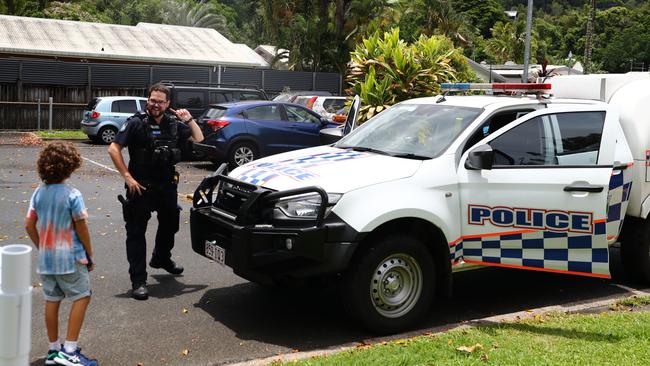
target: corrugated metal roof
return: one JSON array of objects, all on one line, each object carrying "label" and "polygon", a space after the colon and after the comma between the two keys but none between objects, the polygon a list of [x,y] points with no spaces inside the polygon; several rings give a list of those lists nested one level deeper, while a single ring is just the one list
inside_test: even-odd
[{"label": "corrugated metal roof", "polygon": [[123,61],[205,65],[218,65],[268,68],[269,64],[260,57],[251,49],[244,45],[232,43],[214,29],[145,23],[140,23],[135,26],[130,26],[0,15],[0,53],[52,56],[87,59],[101,59]]}]

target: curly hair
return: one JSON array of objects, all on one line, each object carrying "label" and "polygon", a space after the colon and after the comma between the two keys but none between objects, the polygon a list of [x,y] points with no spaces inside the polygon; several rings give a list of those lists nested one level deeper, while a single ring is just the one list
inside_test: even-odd
[{"label": "curly hair", "polygon": [[37,167],[38,173],[42,181],[47,184],[52,184],[61,183],[69,177],[77,169],[81,166],[82,160],[78,149],[72,144],[68,142],[54,142],[47,144],[41,151],[37,163]]}]

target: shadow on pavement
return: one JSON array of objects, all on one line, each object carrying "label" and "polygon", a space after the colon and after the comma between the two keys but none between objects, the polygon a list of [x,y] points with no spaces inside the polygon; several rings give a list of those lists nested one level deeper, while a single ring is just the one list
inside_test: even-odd
[{"label": "shadow on pavement", "polygon": [[[198,291],[205,289],[207,285],[186,284],[177,280],[183,276],[176,276],[167,274],[163,275],[162,274],[149,276],[155,279],[158,283],[152,283],[150,280],[146,287],[148,288],[150,298],[171,298]],[[118,298],[131,298],[131,291],[130,289],[123,293],[114,296]]]},{"label": "shadow on pavement", "polygon": [[[207,312],[217,321],[235,332],[240,339],[251,340],[299,349],[303,351],[361,341],[374,336],[345,314],[342,304],[342,299],[334,285],[324,288],[310,287],[295,290],[264,288],[250,282],[230,287],[208,290],[195,306]],[[459,273],[454,276],[454,296],[450,299],[438,299],[424,321],[414,331],[460,323],[497,315],[527,310],[554,305],[565,305],[604,299],[609,297],[616,298],[631,295],[624,289],[614,286],[614,282],[595,278],[508,269],[487,268],[474,271]]]}]

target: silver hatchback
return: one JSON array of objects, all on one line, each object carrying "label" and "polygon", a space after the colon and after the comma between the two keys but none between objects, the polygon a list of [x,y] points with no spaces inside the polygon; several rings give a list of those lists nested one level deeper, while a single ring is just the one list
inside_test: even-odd
[{"label": "silver hatchback", "polygon": [[142,97],[128,96],[108,96],[94,98],[86,107],[84,111],[81,126],[82,131],[92,140],[99,143],[110,144],[121,127],[129,117],[133,115],[138,111],[145,111],[147,99]]}]

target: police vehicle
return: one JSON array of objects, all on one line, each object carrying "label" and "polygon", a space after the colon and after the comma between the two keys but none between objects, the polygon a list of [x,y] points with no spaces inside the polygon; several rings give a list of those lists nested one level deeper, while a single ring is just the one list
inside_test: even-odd
[{"label": "police vehicle", "polygon": [[436,295],[447,295],[454,272],[482,266],[493,266],[609,278],[610,247],[620,244],[625,270],[650,283],[650,227],[648,223],[650,186],[650,79],[645,74],[556,77],[546,84],[446,84],[449,89],[485,89],[510,95],[439,96],[409,100],[392,106],[333,144],[275,155],[249,163],[226,174],[224,166],[205,179],[195,192],[191,220],[192,250],[232,269],[236,275],[260,283],[281,283],[295,279],[332,276],[341,282],[344,302],[353,316],[376,333],[392,333],[409,327],[426,313]]}]

